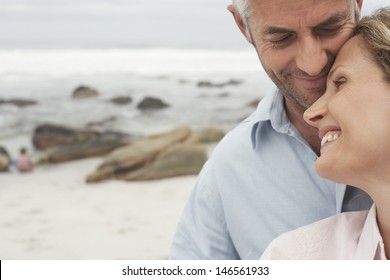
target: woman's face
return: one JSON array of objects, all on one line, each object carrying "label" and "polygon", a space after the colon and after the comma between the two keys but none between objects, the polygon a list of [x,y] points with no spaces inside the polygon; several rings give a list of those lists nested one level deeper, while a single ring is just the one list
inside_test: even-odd
[{"label": "woman's face", "polygon": [[374,61],[359,35],[349,40],[341,49],[329,74],[327,82],[327,89],[324,95],[305,112],[304,119],[311,125],[319,129],[319,136],[322,141],[321,148],[321,154],[316,163],[316,169],[320,176],[337,182],[359,186],[371,183],[381,175],[390,170],[390,82],[386,81],[382,70]]}]

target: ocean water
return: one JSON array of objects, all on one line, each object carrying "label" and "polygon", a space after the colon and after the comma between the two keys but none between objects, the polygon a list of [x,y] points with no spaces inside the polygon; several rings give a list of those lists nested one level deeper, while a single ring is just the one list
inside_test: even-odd
[{"label": "ocean water", "polygon": [[[12,105],[0,105],[0,145],[13,146],[9,143],[20,143],[14,139],[29,137],[36,126],[45,123],[65,125],[77,128],[84,128],[90,123],[111,119],[98,128],[104,130],[116,130],[143,136],[165,131],[181,125],[188,125],[195,129],[210,127],[222,128],[226,131],[232,128],[241,120],[253,112],[254,108],[247,104],[264,96],[271,84],[260,64],[254,50],[220,50],[168,49],[54,49],[47,50],[37,49],[35,50],[0,50],[0,99],[23,98],[37,100],[37,105],[20,108]],[[146,96],[159,98],[171,106],[165,109],[146,112],[137,109],[138,103]],[[81,85],[89,86],[101,92],[99,97],[80,100],[71,99],[72,90]],[[221,87],[201,87],[197,85],[201,80],[213,83],[225,83],[232,80],[239,81],[238,85],[228,85]],[[128,96],[133,99],[132,103],[120,106],[109,102],[112,97]]]}]

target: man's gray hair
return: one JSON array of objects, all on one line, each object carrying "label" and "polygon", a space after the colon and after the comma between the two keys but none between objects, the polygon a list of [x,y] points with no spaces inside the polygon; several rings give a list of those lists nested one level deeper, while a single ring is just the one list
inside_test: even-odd
[{"label": "man's gray hair", "polygon": [[250,12],[249,5],[249,0],[232,0],[232,3],[237,12],[239,13],[242,19],[246,22],[248,17],[249,17]]},{"label": "man's gray hair", "polygon": [[[234,7],[244,21],[245,25],[247,22],[247,20],[250,15],[251,10],[250,12],[249,1],[251,0],[232,0],[232,3]],[[351,0],[354,6],[355,13],[355,17],[356,21],[358,21],[360,17],[359,9],[358,8],[357,3],[355,0]]]}]

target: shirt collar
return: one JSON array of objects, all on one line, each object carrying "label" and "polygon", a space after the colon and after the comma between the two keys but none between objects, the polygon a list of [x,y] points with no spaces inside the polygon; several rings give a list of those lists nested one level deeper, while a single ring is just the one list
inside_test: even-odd
[{"label": "shirt collar", "polygon": [[380,234],[376,218],[376,208],[374,204],[370,210],[365,221],[363,228],[357,247],[354,258],[357,259],[367,259],[376,260],[374,259],[386,260],[386,257],[384,249],[384,245],[383,240]]},{"label": "shirt collar", "polygon": [[255,149],[256,145],[256,133],[262,123],[269,122],[274,130],[281,133],[287,133],[289,130],[291,125],[284,108],[284,97],[280,92],[275,85],[269,90],[266,96],[262,99],[257,108],[256,111],[252,117],[252,129],[251,133],[252,139],[252,145]]}]

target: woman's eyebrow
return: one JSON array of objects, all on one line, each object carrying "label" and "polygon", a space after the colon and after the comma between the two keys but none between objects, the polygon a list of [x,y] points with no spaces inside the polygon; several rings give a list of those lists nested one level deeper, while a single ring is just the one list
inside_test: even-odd
[{"label": "woman's eyebrow", "polygon": [[332,78],[335,74],[335,72],[341,68],[344,68],[343,65],[339,65],[334,68],[332,69],[331,70],[328,74],[328,78],[327,76],[328,79]]}]

